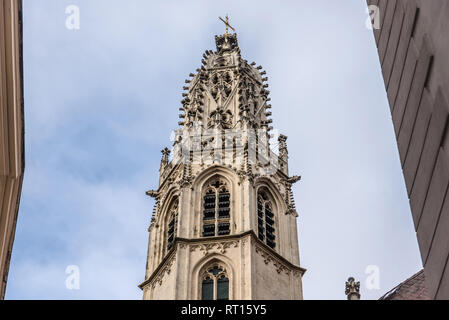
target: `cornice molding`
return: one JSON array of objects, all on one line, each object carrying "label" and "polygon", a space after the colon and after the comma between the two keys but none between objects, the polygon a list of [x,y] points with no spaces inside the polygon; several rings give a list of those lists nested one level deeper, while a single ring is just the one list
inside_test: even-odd
[{"label": "cornice molding", "polygon": [[175,238],[173,247],[147,280],[141,283],[138,287],[143,290],[147,286],[151,284],[154,288],[156,283],[162,284],[162,280],[165,274],[170,274],[172,265],[176,258],[176,254],[178,246],[183,249],[190,247],[189,251],[196,251],[198,248],[206,256],[213,249],[218,249],[220,253],[225,253],[228,248],[233,247],[237,247],[241,241],[243,245],[247,237],[250,236],[254,241],[255,251],[263,257],[266,264],[272,262],[278,273],[284,272],[288,275],[291,271],[296,276],[303,276],[307,270],[292,263],[261,241],[258,238],[252,230],[250,230],[245,232],[238,234],[205,238],[196,238],[192,239],[182,238]]}]

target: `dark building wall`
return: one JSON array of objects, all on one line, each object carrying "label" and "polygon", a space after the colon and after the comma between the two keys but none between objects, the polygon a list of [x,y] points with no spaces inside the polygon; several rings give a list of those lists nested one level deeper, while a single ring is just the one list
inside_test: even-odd
[{"label": "dark building wall", "polygon": [[449,0],[367,0],[368,4],[378,6],[380,10],[380,29],[374,32],[397,140],[403,170],[425,273],[430,298],[441,299],[449,299],[449,196],[448,192],[449,180],[449,139],[447,130],[449,109],[447,97],[449,93]]},{"label": "dark building wall", "polygon": [[[22,0],[0,0],[0,300],[4,299],[15,232],[24,171],[24,135],[23,102],[22,39]],[[0,310],[0,317],[4,314]]]}]

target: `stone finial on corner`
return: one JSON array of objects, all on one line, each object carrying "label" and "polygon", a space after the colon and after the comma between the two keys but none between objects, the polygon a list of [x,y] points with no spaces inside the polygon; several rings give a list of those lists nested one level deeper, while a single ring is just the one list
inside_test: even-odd
[{"label": "stone finial on corner", "polygon": [[288,159],[288,154],[287,145],[286,140],[287,142],[288,137],[284,135],[280,135],[278,138],[279,146],[279,154],[280,158],[284,159]]},{"label": "stone finial on corner", "polygon": [[278,157],[279,161],[279,169],[287,175],[288,175],[288,157],[287,140],[287,136],[281,134],[278,138],[279,146],[279,153]]},{"label": "stone finial on corner", "polygon": [[355,282],[355,279],[352,277],[350,277],[346,283],[345,295],[346,294],[347,295],[347,299],[350,300],[360,300],[360,282]]},{"label": "stone finial on corner", "polygon": [[164,148],[161,152],[162,154],[161,165],[161,169],[162,169],[168,164],[169,156],[171,152],[168,148]]}]

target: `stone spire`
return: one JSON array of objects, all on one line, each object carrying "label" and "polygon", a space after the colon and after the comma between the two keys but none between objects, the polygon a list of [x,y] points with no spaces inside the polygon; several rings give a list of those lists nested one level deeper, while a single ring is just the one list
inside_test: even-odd
[{"label": "stone spire", "polygon": [[165,148],[161,151],[162,155],[160,168],[161,172],[169,162],[169,156],[171,152],[168,148]]},{"label": "stone spire", "polygon": [[360,300],[360,282],[355,282],[355,279],[352,277],[350,277],[346,283],[345,295],[346,294],[347,295],[347,299],[350,300]]},{"label": "stone spire", "polygon": [[226,34],[215,36],[216,51],[208,50],[203,54],[202,65],[196,72],[189,74],[190,78],[185,81],[187,85],[184,88],[179,125],[184,128],[191,129],[195,123],[200,123],[202,127],[208,129],[212,128],[225,129],[259,129],[265,126],[269,131],[273,128],[269,126],[273,121],[269,119],[271,115],[268,94],[269,96],[266,73],[261,66],[256,66],[254,62],[250,64],[242,58],[236,34],[224,33]]},{"label": "stone spire", "polygon": [[287,142],[286,144],[288,137],[286,136],[281,134],[278,138],[279,148],[279,162],[281,170],[288,175],[288,155]]},{"label": "stone spire", "polygon": [[[281,157],[270,148],[271,116],[266,72],[254,62],[250,63],[242,58],[236,35],[227,17],[225,21],[227,32],[215,37],[216,50],[205,50],[200,66],[185,82],[179,124],[180,128],[172,134],[173,148],[170,156],[168,148],[162,151],[161,166],[158,189],[146,193],[156,199],[151,222],[145,280],[140,286],[143,290],[145,299],[218,299],[258,300],[269,299],[302,299],[302,277],[305,271],[300,265],[295,203],[293,199],[292,186],[301,177],[288,175],[288,155],[285,136],[281,136],[280,145]],[[251,252],[250,256],[241,253]]]},{"label": "stone spire", "polygon": [[[271,109],[266,73],[261,66],[256,66],[255,62],[250,63],[242,58],[236,33],[226,33],[215,36],[216,51],[206,50],[201,61],[201,67],[196,69],[196,73],[191,73],[185,83],[183,96],[179,123],[181,127],[178,131],[183,138],[182,149],[194,150],[194,156],[208,154],[206,150],[212,143],[216,148],[221,142],[217,135],[221,135],[233,143],[237,154],[234,159],[224,156],[221,160],[234,162],[235,158],[241,156],[246,152],[249,159],[239,173],[251,179],[257,170],[262,171],[276,170],[278,159],[273,160],[274,155],[270,148],[270,142],[272,126]],[[209,136],[213,141],[198,146],[195,142],[196,137],[200,137],[202,141]],[[281,170],[288,176],[287,161],[283,161]],[[219,159],[215,159],[212,163],[217,164]],[[239,135],[239,138],[232,138],[233,135]],[[229,22],[223,19],[227,26]],[[245,141],[250,141],[248,146]],[[187,157],[187,152],[182,155]]]}]

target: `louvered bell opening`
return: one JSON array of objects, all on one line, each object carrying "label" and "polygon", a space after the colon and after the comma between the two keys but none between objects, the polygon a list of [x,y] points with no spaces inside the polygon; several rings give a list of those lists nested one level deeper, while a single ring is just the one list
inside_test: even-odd
[{"label": "louvered bell opening", "polygon": [[274,248],[275,248],[275,238],[274,219],[274,215],[269,205],[265,205],[265,212],[266,232],[266,242],[269,247]]},{"label": "louvered bell opening", "polygon": [[203,213],[203,219],[206,220],[214,220],[215,218],[215,209],[205,209]]},{"label": "louvered bell opening", "polygon": [[275,239],[274,228],[270,225],[267,224],[266,227],[266,242],[268,246],[274,249],[275,247]]},{"label": "louvered bell opening", "polygon": [[224,218],[229,218],[230,216],[230,209],[228,208],[219,208],[218,215],[219,213],[219,218],[223,219]]},{"label": "louvered bell opening", "polygon": [[267,238],[267,245],[273,249],[275,248],[275,242]]},{"label": "louvered bell opening", "polygon": [[215,219],[215,194],[206,194],[204,198],[204,204],[203,219],[206,220],[211,220]]},{"label": "louvered bell opening", "polygon": [[264,231],[263,212],[263,205],[261,201],[258,201],[258,211],[257,209],[258,215],[258,238],[262,241],[264,241]]},{"label": "louvered bell opening", "polygon": [[265,220],[268,225],[274,225],[274,220],[271,220],[273,219],[267,216],[265,217],[266,219]]},{"label": "louvered bell opening", "polygon": [[268,225],[266,227],[267,232],[272,233],[270,234],[274,234],[274,230],[275,230],[272,226]]},{"label": "louvered bell opening", "polygon": [[264,241],[265,238],[264,233],[265,229],[264,231],[263,222],[262,223],[261,219],[259,219],[258,226],[258,238],[262,241]]},{"label": "louvered bell opening", "polygon": [[168,243],[167,247],[169,251],[173,246],[174,242],[174,234],[171,234],[168,239]]},{"label": "louvered bell opening", "polygon": [[219,196],[219,201],[218,205],[219,209],[218,212],[219,218],[229,218],[230,216],[230,194],[228,193],[220,193]]},{"label": "louvered bell opening", "polygon": [[230,224],[228,223],[220,223],[218,226],[218,235],[228,235],[230,232]]},{"label": "louvered bell opening", "polygon": [[220,193],[219,196],[219,207],[229,207],[230,203],[230,197],[229,193]]},{"label": "louvered bell opening", "polygon": [[167,247],[169,251],[172,247],[173,247],[175,235],[176,217],[177,216],[173,216],[170,221],[168,225],[168,229],[167,234],[168,237],[167,242]]},{"label": "louvered bell opening", "polygon": [[258,202],[258,209],[257,207],[258,216],[259,218],[263,218],[263,204],[260,202]]},{"label": "louvered bell opening", "polygon": [[215,205],[215,194],[208,194],[204,196],[204,200],[205,206],[214,207]]},{"label": "louvered bell opening", "polygon": [[272,219],[274,218],[274,214],[271,210],[269,206],[266,206],[265,212],[267,217],[270,217]]},{"label": "louvered bell opening", "polygon": [[213,224],[203,225],[203,237],[208,237],[215,236],[215,225]]},{"label": "louvered bell opening", "polygon": [[258,235],[259,239],[263,241],[264,239],[264,226],[262,218],[258,218]]}]

